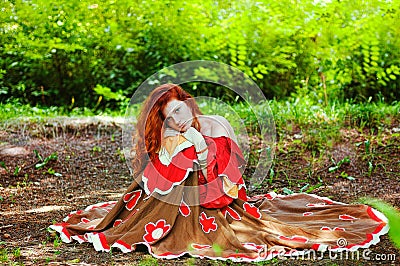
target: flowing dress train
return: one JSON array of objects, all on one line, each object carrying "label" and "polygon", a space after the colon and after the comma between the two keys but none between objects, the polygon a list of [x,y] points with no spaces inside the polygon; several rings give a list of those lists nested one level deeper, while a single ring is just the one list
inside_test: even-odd
[{"label": "flowing dress train", "polygon": [[197,257],[205,257],[215,259],[241,261],[258,261],[267,260],[279,255],[303,254],[309,252],[354,250],[368,247],[379,242],[379,236],[388,232],[388,223],[385,216],[367,205],[349,205],[311,194],[278,195],[273,192],[248,198],[240,170],[244,162],[242,153],[234,141],[226,137],[209,138],[205,136],[209,149],[206,179],[199,169],[195,149],[188,141],[181,142],[167,162],[164,158],[158,157],[147,165],[142,175],[133,182],[118,201],[99,203],[71,213],[62,222],[49,226],[60,234],[62,240],[68,243],[73,241],[92,243],[96,251],[108,251],[112,248],[117,248],[124,252],[131,252],[140,244],[147,246],[149,253],[158,258],[176,258],[185,254]]}]

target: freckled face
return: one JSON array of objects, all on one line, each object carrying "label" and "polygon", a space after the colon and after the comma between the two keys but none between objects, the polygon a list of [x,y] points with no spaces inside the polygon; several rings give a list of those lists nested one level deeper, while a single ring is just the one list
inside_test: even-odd
[{"label": "freckled face", "polygon": [[187,105],[184,101],[180,101],[176,99],[171,99],[167,104],[163,111],[163,115],[165,116],[165,124],[175,130],[180,131],[180,132],[185,131],[191,126],[193,119],[192,111]]}]

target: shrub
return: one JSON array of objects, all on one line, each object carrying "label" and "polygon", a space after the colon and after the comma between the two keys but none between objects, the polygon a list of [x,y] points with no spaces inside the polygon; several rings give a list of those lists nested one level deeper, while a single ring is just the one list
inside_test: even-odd
[{"label": "shrub", "polygon": [[[330,1],[266,1],[245,2],[236,0],[225,3],[218,1],[155,1],[143,0],[139,4],[126,0],[108,0],[97,3],[86,0],[61,0],[56,2],[42,0],[20,1],[5,0],[1,3],[0,22],[0,102],[17,98],[24,103],[51,105],[80,106],[95,107],[99,96],[93,88],[101,86],[124,96],[130,96],[147,77],[164,67],[183,61],[201,59],[218,61],[235,66],[255,80],[268,98],[283,98],[292,95],[299,97],[306,95],[316,101],[327,103],[332,100],[351,98],[361,101],[371,98],[376,101],[378,94],[389,102],[399,99],[400,54],[400,28],[396,26],[400,10],[398,1]],[[201,84],[198,89],[204,94],[221,96],[224,92]]]}]

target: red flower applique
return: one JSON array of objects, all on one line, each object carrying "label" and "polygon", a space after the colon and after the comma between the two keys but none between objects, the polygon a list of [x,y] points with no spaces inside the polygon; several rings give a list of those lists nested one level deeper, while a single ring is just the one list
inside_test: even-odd
[{"label": "red flower applique", "polygon": [[203,211],[199,217],[199,221],[202,227],[202,229],[205,233],[209,233],[211,231],[216,231],[217,229],[217,225],[215,222],[215,217],[209,216],[211,217],[207,217],[207,216]]},{"label": "red flower applique", "polygon": [[327,231],[345,231],[345,228],[339,227],[334,227],[332,230],[331,228],[327,226],[322,226],[320,230]]},{"label": "red flower applique", "polygon": [[195,250],[200,250],[210,248],[211,248],[213,247],[209,245],[197,244],[193,243],[192,245],[191,243],[192,248],[197,249]]},{"label": "red flower applique", "polygon": [[138,201],[141,196],[142,192],[142,190],[138,190],[127,193],[123,198],[124,202],[126,202],[126,206],[125,207],[130,211],[135,207]]},{"label": "red flower applique", "polygon": [[149,243],[152,243],[164,236],[170,229],[172,227],[168,224],[165,223],[167,222],[163,219],[159,219],[155,224],[151,222],[145,225],[145,229],[146,233],[143,237],[144,240]]},{"label": "red flower applique", "polygon": [[78,210],[76,211],[71,212],[68,214],[68,218],[70,218],[75,215],[81,215],[83,212],[83,210]]},{"label": "red flower applique", "polygon": [[308,242],[308,239],[302,236],[293,236],[289,237],[283,236],[279,236],[279,239],[284,240],[297,242],[306,243]]},{"label": "red flower applique", "polygon": [[112,209],[116,202],[117,201],[112,201],[108,202],[102,202],[97,204],[91,205],[86,208],[85,207],[85,211],[89,211],[95,209],[100,208],[108,212]]},{"label": "red flower applique", "polygon": [[331,205],[329,204],[333,204],[333,201],[329,199],[324,198],[323,200],[325,203]]},{"label": "red flower applique", "polygon": [[114,221],[113,227],[115,227],[121,224],[122,224],[123,221],[120,219],[118,219]]},{"label": "red flower applique", "polygon": [[262,217],[261,213],[257,207],[247,202],[246,201],[243,205],[244,210],[248,213],[256,218],[260,219]]},{"label": "red flower applique", "polygon": [[342,214],[344,215],[339,215],[339,218],[340,220],[351,221],[358,219],[354,217],[346,214]]},{"label": "red flower applique", "polygon": [[85,218],[81,218],[81,222],[84,223],[88,223],[91,221],[89,219]]},{"label": "red flower applique", "polygon": [[277,194],[275,192],[272,192],[268,193],[264,195],[266,199],[267,198],[268,200],[272,200],[276,198]]},{"label": "red flower applique", "polygon": [[247,197],[247,199],[252,201],[256,200],[265,199],[270,200],[274,200],[278,195],[274,192],[270,192],[266,194],[256,195],[252,197]]},{"label": "red flower applique", "polygon": [[322,207],[326,206],[326,203],[309,203],[305,206],[308,207]]},{"label": "red flower applique", "polygon": [[340,227],[336,227],[332,230],[337,231],[345,231],[345,228]]},{"label": "red flower applique", "polygon": [[226,208],[221,209],[222,213],[225,217],[226,219],[227,215],[228,214],[235,220],[239,220],[237,221],[241,220],[241,217],[240,216],[235,210],[228,206],[224,207]]},{"label": "red flower applique", "polygon": [[191,212],[189,206],[182,200],[184,199],[182,199],[179,209],[180,213],[185,217],[189,216]]}]

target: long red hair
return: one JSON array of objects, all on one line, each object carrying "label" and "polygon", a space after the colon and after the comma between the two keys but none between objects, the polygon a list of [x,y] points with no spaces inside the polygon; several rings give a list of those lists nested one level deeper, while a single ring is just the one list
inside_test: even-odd
[{"label": "long red hair", "polygon": [[165,118],[163,112],[164,109],[170,100],[174,99],[185,102],[192,111],[193,118],[192,126],[200,131],[200,125],[196,116],[202,114],[193,97],[179,86],[174,84],[165,84],[154,89],[144,103],[137,120],[137,128],[136,135],[132,137],[136,138],[135,155],[132,162],[133,170],[135,176],[143,171],[147,163],[155,158],[161,147],[162,139],[162,129]]}]

